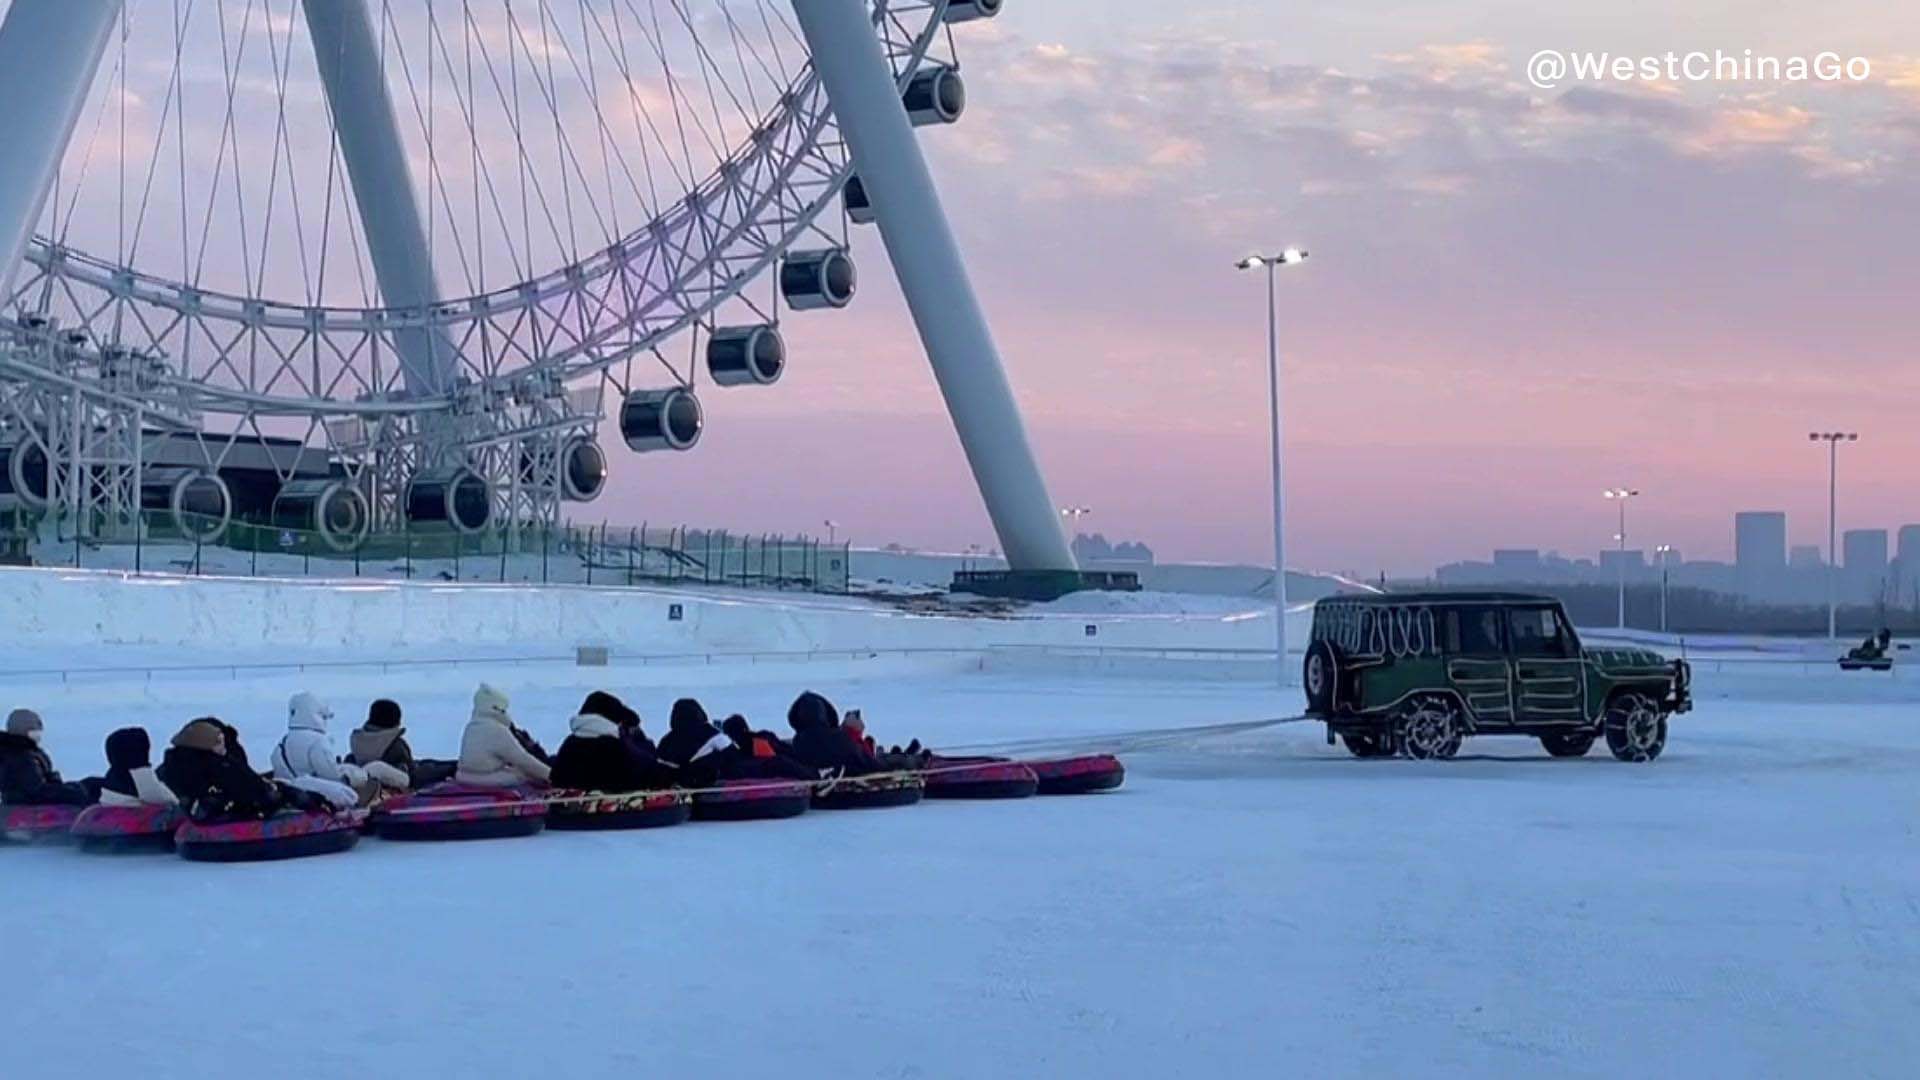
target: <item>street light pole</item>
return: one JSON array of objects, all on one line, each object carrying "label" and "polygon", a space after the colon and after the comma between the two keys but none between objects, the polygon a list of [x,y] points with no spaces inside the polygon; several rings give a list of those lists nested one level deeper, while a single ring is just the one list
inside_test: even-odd
[{"label": "street light pole", "polygon": [[1305,250],[1289,248],[1273,256],[1251,255],[1235,264],[1241,270],[1265,268],[1268,297],[1269,388],[1273,531],[1275,573],[1274,584],[1276,619],[1276,660],[1279,686],[1288,686],[1287,626],[1287,600],[1283,516],[1284,498],[1277,337],[1277,298],[1275,273],[1278,267],[1303,262],[1309,256]]},{"label": "street light pole", "polygon": [[1663,635],[1669,631],[1668,609],[1668,594],[1671,556],[1674,549],[1671,545],[1660,545],[1655,549],[1659,560],[1661,577],[1660,602],[1660,617],[1659,628]]},{"label": "street light pole", "polygon": [[1829,449],[1829,538],[1827,549],[1827,590],[1830,640],[1837,639],[1837,607],[1836,584],[1838,568],[1837,537],[1837,447],[1840,442],[1853,442],[1859,439],[1858,433],[1844,432],[1813,432],[1808,435],[1811,442],[1827,442]]},{"label": "street light pole", "polygon": [[1618,580],[1618,628],[1626,629],[1626,548],[1627,532],[1626,509],[1627,500],[1640,494],[1640,490],[1621,487],[1607,490],[1603,493],[1606,498],[1617,501],[1619,505],[1619,530],[1616,537],[1618,544],[1617,574]]}]

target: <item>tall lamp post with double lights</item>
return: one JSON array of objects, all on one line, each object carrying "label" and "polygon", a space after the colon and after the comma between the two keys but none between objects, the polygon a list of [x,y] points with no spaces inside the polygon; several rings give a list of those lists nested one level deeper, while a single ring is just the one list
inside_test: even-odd
[{"label": "tall lamp post with double lights", "polygon": [[1829,640],[1837,639],[1837,607],[1836,580],[1838,568],[1837,535],[1837,446],[1842,442],[1856,442],[1860,438],[1857,432],[1811,432],[1808,441],[1827,443],[1829,450],[1829,536],[1827,548],[1827,587]]},{"label": "tall lamp post with double lights", "polygon": [[1626,628],[1626,556],[1627,530],[1626,510],[1628,500],[1641,494],[1640,490],[1621,487],[1606,490],[1603,494],[1608,499],[1618,502],[1619,525],[1616,537],[1618,548],[1617,566],[1618,578],[1618,626],[1622,629]]},{"label": "tall lamp post with double lights", "polygon": [[1283,515],[1284,496],[1281,448],[1281,421],[1278,366],[1276,270],[1280,267],[1304,262],[1308,256],[1306,250],[1288,248],[1275,255],[1250,255],[1235,263],[1239,270],[1265,269],[1267,281],[1268,340],[1273,532],[1275,572],[1274,586],[1276,614],[1276,657],[1279,685],[1288,685],[1287,630],[1286,626],[1287,608],[1285,573]]}]

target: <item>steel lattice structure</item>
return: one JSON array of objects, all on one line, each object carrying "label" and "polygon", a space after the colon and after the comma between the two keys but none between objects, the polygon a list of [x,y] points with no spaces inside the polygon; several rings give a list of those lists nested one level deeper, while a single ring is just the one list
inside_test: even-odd
[{"label": "steel lattice structure", "polygon": [[[469,532],[556,521],[563,501],[598,495],[606,470],[597,439],[611,393],[621,436],[634,450],[691,448],[704,425],[695,392],[701,357],[716,385],[770,384],[785,366],[779,310],[844,306],[854,285],[846,228],[874,217],[865,189],[926,168],[916,152],[866,155],[867,182],[842,199],[856,164],[838,117],[859,104],[848,80],[884,74],[887,98],[875,132],[958,119],[964,100],[949,25],[998,13],[993,0],[732,0],[453,0],[419,10],[387,0],[173,0],[172,5],[57,5],[15,0],[0,28],[0,62],[22,60],[14,87],[41,111],[18,124],[66,124],[50,186],[0,172],[0,219],[29,205],[38,227],[13,258],[0,238],[0,493],[97,536],[136,526],[141,508],[167,507],[216,531],[239,504],[352,540],[369,529],[438,522]],[[177,211],[180,272],[161,272],[146,253]],[[248,108],[275,131],[267,161],[240,151]],[[989,365],[1024,454],[1026,445],[989,340]],[[853,38],[827,73],[815,62],[821,44]],[[945,288],[973,302],[955,253]],[[139,42],[164,41],[171,29],[171,56],[142,58]],[[161,165],[176,164],[175,207],[154,209],[174,178]],[[204,82],[225,116],[201,116]],[[258,475],[265,486],[235,493],[228,480]],[[341,284],[341,261],[354,267],[360,292]],[[942,372],[964,438],[970,430]],[[129,139],[129,112],[148,124]],[[326,142],[300,137],[325,123]]]}]

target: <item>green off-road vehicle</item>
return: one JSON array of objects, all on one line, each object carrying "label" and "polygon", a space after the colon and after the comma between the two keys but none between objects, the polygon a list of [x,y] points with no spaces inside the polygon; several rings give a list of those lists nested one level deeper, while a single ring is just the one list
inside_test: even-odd
[{"label": "green off-road vehicle", "polygon": [[1549,754],[1559,757],[1583,756],[1602,734],[1616,759],[1638,762],[1653,761],[1665,746],[1669,716],[1690,709],[1690,668],[1684,660],[1670,661],[1641,648],[1583,648],[1560,603],[1549,597],[1503,593],[1411,593],[1330,597],[1317,601],[1303,674],[1309,715],[1325,721],[1329,744],[1337,734],[1358,757],[1452,758],[1469,735],[1514,734],[1538,737]]}]

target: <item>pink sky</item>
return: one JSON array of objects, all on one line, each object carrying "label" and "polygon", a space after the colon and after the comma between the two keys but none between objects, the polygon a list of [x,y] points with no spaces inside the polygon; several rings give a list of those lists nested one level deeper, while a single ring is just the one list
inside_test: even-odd
[{"label": "pink sky", "polygon": [[[1417,40],[1336,69],[1334,58],[1281,62],[1261,38],[1182,28],[1074,37],[1071,25],[1033,29],[1016,7],[961,39],[973,100],[961,125],[924,134],[1058,503],[1093,506],[1087,528],[1148,542],[1165,558],[1253,561],[1268,557],[1263,289],[1230,263],[1254,245],[1302,243],[1315,253],[1281,288],[1291,561],[1310,568],[1402,573],[1512,545],[1591,555],[1615,530],[1604,486],[1636,485],[1633,540],[1678,545],[1691,557],[1730,558],[1736,509],[1786,509],[1794,543],[1825,537],[1825,457],[1804,439],[1812,427],[1863,431],[1843,461],[1842,528],[1920,522],[1920,371],[1911,360],[1920,254],[1920,69],[1860,18],[1860,51],[1881,59],[1869,85],[1805,90],[1592,86],[1541,93],[1519,80],[1529,41]],[[709,434],[696,453],[672,460],[616,458],[615,495],[604,510],[797,532],[832,517],[858,540],[959,549],[992,537],[879,247],[867,233],[859,245],[864,291],[850,311],[790,318],[793,367],[775,392],[709,392]]]},{"label": "pink sky", "polygon": [[[1842,527],[1920,523],[1920,368],[1913,363],[1920,250],[1920,7],[1850,0],[1629,6],[1603,0],[1520,6],[1366,0],[1281,10],[1264,0],[1021,2],[995,20],[956,28],[971,101],[961,124],[922,133],[1057,503],[1095,508],[1085,528],[1149,543],[1166,560],[1270,559],[1262,281],[1231,268],[1251,248],[1300,243],[1314,258],[1285,274],[1281,292],[1291,562],[1301,567],[1403,574],[1517,545],[1589,556],[1615,531],[1603,487],[1638,486],[1631,536],[1703,558],[1729,558],[1735,510],[1786,509],[1794,543],[1825,537],[1825,460],[1804,438],[1813,427],[1860,430],[1843,463]],[[636,456],[612,447],[612,491],[580,516],[794,533],[834,520],[857,542],[959,550],[994,539],[875,234],[856,231],[862,291],[850,310],[784,315],[793,363],[777,388],[701,389],[708,433],[692,454]],[[1861,86],[1526,84],[1523,64],[1536,49],[1837,51],[1871,58],[1874,76]],[[133,113],[156,131],[172,67],[165,27],[135,35]],[[273,160],[272,78],[243,85],[248,163]],[[205,11],[188,58],[194,103],[218,100],[217,11]],[[282,215],[279,257],[259,263],[277,292],[299,296],[305,267]],[[111,250],[118,214],[87,188],[88,245]],[[71,148],[69,165],[125,198],[90,140]],[[169,213],[155,213],[140,257],[170,268]],[[188,109],[200,138],[224,143],[219,109]],[[180,174],[199,208],[214,170],[198,159]],[[315,78],[299,67],[290,96],[318,110]],[[354,255],[342,231],[330,239],[341,267]],[[262,24],[255,66],[277,55]],[[443,286],[463,288],[442,247]],[[314,213],[313,174],[300,200]]]}]

